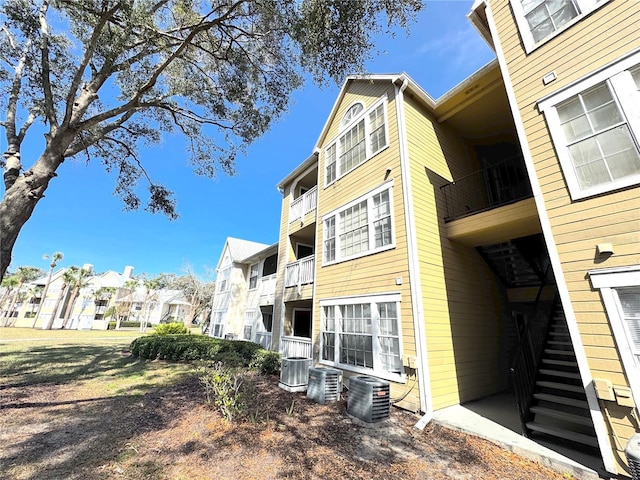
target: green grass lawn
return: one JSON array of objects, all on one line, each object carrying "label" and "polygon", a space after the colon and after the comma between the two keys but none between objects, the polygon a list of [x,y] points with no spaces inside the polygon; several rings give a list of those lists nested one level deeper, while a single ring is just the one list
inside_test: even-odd
[{"label": "green grass lawn", "polygon": [[94,395],[103,396],[127,394],[138,394],[155,387],[169,385],[178,381],[193,368],[189,364],[141,361],[128,355],[128,347],[132,340],[142,335],[135,331],[111,331],[41,330],[25,328],[0,328],[0,385],[75,384],[94,391]]}]

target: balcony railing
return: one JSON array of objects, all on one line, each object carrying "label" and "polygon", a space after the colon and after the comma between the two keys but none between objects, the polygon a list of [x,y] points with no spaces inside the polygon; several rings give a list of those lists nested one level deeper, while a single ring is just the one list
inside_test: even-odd
[{"label": "balcony railing", "polygon": [[532,191],[526,171],[526,167],[521,156],[516,156],[504,160],[470,174],[440,187],[444,198],[445,214],[445,221],[450,221],[519,201],[532,196]]},{"label": "balcony railing", "polygon": [[296,199],[290,204],[289,221],[290,223],[305,216],[307,214],[316,209],[317,203],[317,185]]},{"label": "balcony railing", "polygon": [[314,277],[315,256],[311,255],[295,262],[286,265],[285,276],[285,287],[301,286],[306,284],[313,283]]},{"label": "balcony railing", "polygon": [[276,273],[268,276],[262,277],[260,285],[260,296],[270,296],[275,294],[276,286]]},{"label": "balcony railing", "polygon": [[286,336],[281,338],[282,350],[282,356],[285,358],[295,357],[312,358],[312,347],[311,338]]},{"label": "balcony railing", "polygon": [[264,349],[269,350],[271,347],[272,337],[272,333],[270,332],[257,332],[255,335],[255,343],[257,343],[261,345]]}]

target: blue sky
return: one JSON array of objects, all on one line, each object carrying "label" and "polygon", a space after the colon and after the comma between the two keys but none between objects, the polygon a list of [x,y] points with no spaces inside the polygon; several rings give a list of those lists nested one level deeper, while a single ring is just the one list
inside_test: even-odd
[{"label": "blue sky", "polygon": [[[181,137],[166,137],[161,145],[143,153],[142,158],[153,179],[175,192],[180,218],[174,221],[142,211],[124,212],[120,200],[112,195],[115,178],[106,173],[98,161],[88,162],[70,159],[64,163],[20,235],[14,249],[11,269],[23,265],[33,265],[45,269],[49,266],[42,256],[57,251],[65,253],[60,266],[93,264],[96,271],[123,270],[126,265],[133,265],[135,275],[144,272],[153,275],[163,272],[181,273],[188,263],[200,274],[215,268],[226,238],[231,236],[269,244],[277,242],[282,197],[274,186],[311,153],[339,90],[339,86],[331,85],[321,89],[308,81],[304,88],[294,94],[291,108],[264,137],[250,146],[246,155],[238,159],[236,165],[237,175],[232,178],[221,173],[214,179],[199,177],[190,170]],[[401,31],[392,39],[381,36],[376,45],[378,52],[367,66],[370,73],[407,73],[433,97],[437,98],[492,59],[494,55],[466,19],[473,0],[426,1],[427,6],[411,29],[410,37]],[[29,165],[29,145],[24,145],[23,161]],[[6,140],[2,139],[0,148],[6,148]],[[38,155],[37,148],[30,155]]]}]

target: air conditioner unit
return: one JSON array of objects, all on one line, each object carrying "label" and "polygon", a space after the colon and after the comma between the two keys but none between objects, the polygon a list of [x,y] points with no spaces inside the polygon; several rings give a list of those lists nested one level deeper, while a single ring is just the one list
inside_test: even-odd
[{"label": "air conditioner unit", "polygon": [[359,419],[369,423],[379,422],[390,417],[390,387],[389,382],[369,376],[356,376],[349,379],[349,391],[347,405],[347,412],[351,415]]},{"label": "air conditioner unit", "polygon": [[307,398],[311,399],[321,404],[339,400],[342,389],[342,372],[336,369],[325,367],[315,367],[309,368],[307,391]]},{"label": "air conditioner unit", "polygon": [[627,458],[630,472],[633,480],[640,480],[640,433],[635,433],[630,439],[625,449],[625,453]]},{"label": "air conditioner unit", "polygon": [[309,368],[312,363],[312,359],[301,357],[282,358],[280,377],[280,385],[286,389],[294,389],[297,391],[304,391],[307,385]]}]

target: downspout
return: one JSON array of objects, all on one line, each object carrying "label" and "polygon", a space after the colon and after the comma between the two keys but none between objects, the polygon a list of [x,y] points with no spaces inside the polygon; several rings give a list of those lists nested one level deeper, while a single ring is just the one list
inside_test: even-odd
[{"label": "downspout", "polygon": [[[419,383],[420,407],[424,414],[414,427],[422,430],[431,420],[433,416],[427,349],[424,331],[424,313],[421,295],[422,291],[419,270],[417,250],[417,237],[413,212],[414,212],[411,190],[411,181],[403,93],[409,82],[408,78],[403,75],[394,80],[396,96],[396,110],[402,183],[407,239],[409,275],[416,350],[416,366]],[[398,87],[397,82],[402,80],[402,84]]]}]

